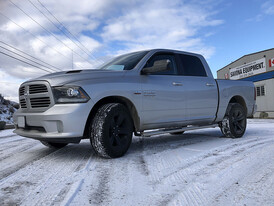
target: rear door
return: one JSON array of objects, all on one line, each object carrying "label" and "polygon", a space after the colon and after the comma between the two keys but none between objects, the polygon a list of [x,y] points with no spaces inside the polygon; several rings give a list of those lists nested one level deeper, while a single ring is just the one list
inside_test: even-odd
[{"label": "rear door", "polygon": [[191,122],[196,123],[198,119],[206,123],[213,121],[215,117],[218,104],[218,90],[217,85],[215,81],[212,76],[207,74],[205,69],[199,57],[197,56],[185,54],[176,54],[176,57],[179,63],[178,68],[178,73],[182,76],[182,80],[185,90],[185,97],[187,98],[186,107],[186,112],[187,120]]},{"label": "rear door", "polygon": [[185,93],[182,80],[182,76],[178,75],[178,70],[174,53],[155,53],[147,62],[146,67],[151,67],[156,60],[163,60],[168,59],[171,63],[171,71],[159,72],[147,75],[141,75],[142,95],[142,121],[146,129],[156,127],[167,126],[167,124],[176,126],[176,124],[185,120],[186,116],[185,110],[186,106],[186,102]]}]

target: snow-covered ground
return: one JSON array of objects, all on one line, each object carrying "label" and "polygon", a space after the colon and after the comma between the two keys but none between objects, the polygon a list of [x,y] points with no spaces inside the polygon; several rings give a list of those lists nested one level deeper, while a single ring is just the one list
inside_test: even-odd
[{"label": "snow-covered ground", "polygon": [[83,141],[78,145],[71,144],[61,150],[54,150],[45,147],[37,141],[13,135],[12,130],[0,131],[0,205],[113,205],[117,206],[124,205],[148,205],[152,206],[173,205],[274,205],[274,120],[249,120],[247,132],[243,138],[237,139],[223,138],[219,129],[205,129],[187,132],[183,135],[164,135],[147,138],[134,137],[133,142],[127,154],[123,158],[107,160],[97,157],[91,147],[88,140]]}]

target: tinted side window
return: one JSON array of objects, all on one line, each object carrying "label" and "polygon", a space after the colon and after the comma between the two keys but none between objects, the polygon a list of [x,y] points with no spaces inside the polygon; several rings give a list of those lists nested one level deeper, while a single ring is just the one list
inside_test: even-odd
[{"label": "tinted side window", "polygon": [[175,60],[175,56],[171,54],[157,54],[153,56],[147,61],[147,63],[145,67],[152,67],[155,61],[162,60],[166,60],[166,59],[170,60],[171,64],[170,63],[171,69],[167,71],[161,72],[152,73],[152,75],[177,75],[177,69]]},{"label": "tinted side window", "polygon": [[189,55],[182,54],[178,54],[178,56],[177,56],[180,63],[180,66],[179,71],[180,75],[189,76],[207,76],[206,72],[203,65],[201,61],[198,57]]}]

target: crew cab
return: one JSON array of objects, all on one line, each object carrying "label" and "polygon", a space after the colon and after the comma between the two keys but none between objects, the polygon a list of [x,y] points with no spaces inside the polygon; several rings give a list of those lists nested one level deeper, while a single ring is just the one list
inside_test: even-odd
[{"label": "crew cab", "polygon": [[97,154],[103,157],[112,158],[123,156],[127,151],[131,143],[133,134],[147,136],[164,133],[181,134],[185,131],[195,129],[219,126],[226,137],[238,138],[244,135],[247,123],[246,118],[252,116],[256,110],[254,86],[252,82],[228,80],[215,80],[205,59],[201,55],[187,52],[163,49],[152,49],[154,50],[141,51],[125,54],[114,58],[97,69],[89,70],[73,70],[49,74],[23,83],[19,89],[20,109],[14,114],[15,134],[39,140],[44,144],[51,147],[60,148],[65,146],[69,143],[78,143],[83,139],[89,138],[92,146]]}]

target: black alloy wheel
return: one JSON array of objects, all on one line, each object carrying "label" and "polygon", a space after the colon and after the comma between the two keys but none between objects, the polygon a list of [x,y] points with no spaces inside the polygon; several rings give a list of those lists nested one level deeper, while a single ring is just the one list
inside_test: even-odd
[{"label": "black alloy wheel", "polygon": [[110,141],[110,145],[115,148],[116,147],[123,147],[123,145],[127,144],[127,135],[132,132],[131,129],[131,125],[127,119],[127,114],[123,113],[120,113],[112,117],[109,127],[109,133]]},{"label": "black alloy wheel", "polygon": [[234,130],[236,134],[243,134],[241,133],[245,132],[246,126],[246,117],[243,111],[240,107],[237,107],[233,109],[231,116],[231,118],[233,129]]},{"label": "black alloy wheel", "polygon": [[237,103],[230,103],[227,110],[226,115],[223,120],[220,124],[220,127],[223,134],[227,137],[235,138],[239,138],[243,136],[245,132],[247,123],[246,117],[247,118],[246,112],[242,105],[241,105]]},{"label": "black alloy wheel", "polygon": [[125,106],[119,103],[110,103],[104,105],[100,107],[95,116],[90,127],[90,140],[93,147],[96,153],[100,156],[107,158],[114,158],[123,156],[127,151],[130,145],[132,140],[133,126],[133,122],[128,110]]}]

